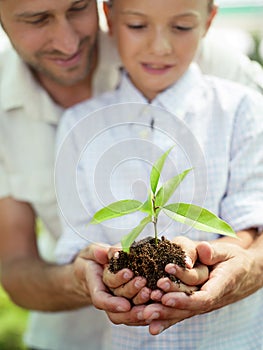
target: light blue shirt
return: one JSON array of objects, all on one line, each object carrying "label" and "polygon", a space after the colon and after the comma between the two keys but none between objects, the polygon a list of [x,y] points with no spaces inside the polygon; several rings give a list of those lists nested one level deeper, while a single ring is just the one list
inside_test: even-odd
[{"label": "light blue shirt", "polygon": [[[146,199],[150,168],[157,156],[175,144],[161,182],[188,168],[194,168],[174,196],[173,201],[191,202],[205,207],[229,222],[236,231],[252,227],[262,228],[263,224],[263,103],[262,96],[237,84],[202,75],[196,66],[192,65],[182,78],[174,85],[157,96],[150,104],[133,86],[125,73],[118,89],[88,102],[81,103],[67,112],[62,120],[58,136],[58,154],[56,166],[56,184],[58,199],[65,229],[57,247],[57,255],[60,262],[70,261],[79,250],[90,242],[101,242],[114,244],[120,240],[121,236],[137,225],[141,215],[135,214],[97,226],[87,226],[88,219],[99,209],[115,200],[131,198],[142,200]],[[147,327],[112,326],[112,349],[217,349],[222,350],[237,349],[246,350],[263,348],[262,312],[263,308],[263,294],[261,290],[241,301],[213,312],[188,319],[170,328],[161,335],[154,337],[149,334]],[[171,238],[176,235],[184,234],[192,239],[209,240],[218,236],[194,230],[161,217],[159,233]],[[150,228],[144,232],[144,236],[151,232]]]}]

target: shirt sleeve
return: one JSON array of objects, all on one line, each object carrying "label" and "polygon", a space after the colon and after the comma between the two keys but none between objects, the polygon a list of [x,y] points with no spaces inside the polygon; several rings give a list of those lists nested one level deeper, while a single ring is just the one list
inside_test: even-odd
[{"label": "shirt sleeve", "polygon": [[263,223],[263,131],[263,98],[259,95],[255,93],[249,97],[245,98],[240,105],[236,117],[233,133],[230,161],[229,179],[227,192],[221,203],[221,214],[222,218],[231,224],[233,228],[237,231],[250,228],[257,228],[262,231]]}]

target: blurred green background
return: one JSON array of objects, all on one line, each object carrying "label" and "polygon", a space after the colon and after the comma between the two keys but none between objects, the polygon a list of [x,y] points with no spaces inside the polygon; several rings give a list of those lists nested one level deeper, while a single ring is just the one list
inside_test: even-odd
[{"label": "blurred green background", "polygon": [[3,290],[0,284],[0,350],[24,350],[27,348],[23,346],[22,335],[24,331],[27,318],[27,311],[24,310],[16,306],[12,303],[7,295]]}]

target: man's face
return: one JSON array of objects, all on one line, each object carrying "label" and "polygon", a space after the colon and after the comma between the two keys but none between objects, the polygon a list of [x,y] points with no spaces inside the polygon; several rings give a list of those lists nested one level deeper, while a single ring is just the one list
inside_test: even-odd
[{"label": "man's face", "polygon": [[14,47],[23,60],[32,68],[40,80],[44,77],[63,85],[70,86],[85,79],[90,71],[94,58],[98,26],[98,17],[96,0],[0,0],[0,11],[1,23],[11,42]]}]

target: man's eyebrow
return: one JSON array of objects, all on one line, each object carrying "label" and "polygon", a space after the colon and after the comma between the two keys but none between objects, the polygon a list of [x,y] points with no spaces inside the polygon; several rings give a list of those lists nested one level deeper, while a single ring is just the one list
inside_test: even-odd
[{"label": "man's eyebrow", "polygon": [[26,18],[30,18],[37,17],[45,15],[49,14],[48,13],[48,11],[34,12],[27,11],[27,12],[20,13],[15,16],[18,18],[22,18],[20,19]]}]

